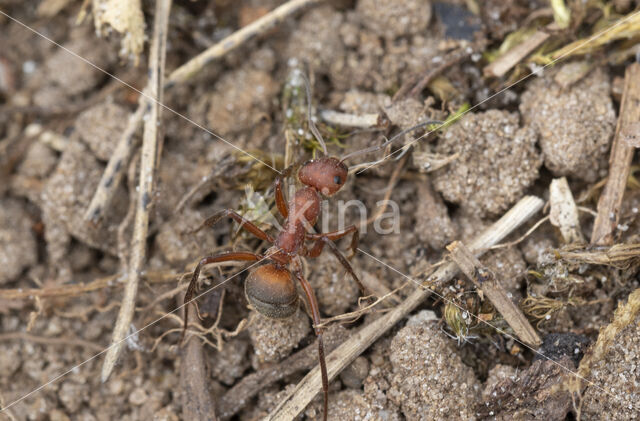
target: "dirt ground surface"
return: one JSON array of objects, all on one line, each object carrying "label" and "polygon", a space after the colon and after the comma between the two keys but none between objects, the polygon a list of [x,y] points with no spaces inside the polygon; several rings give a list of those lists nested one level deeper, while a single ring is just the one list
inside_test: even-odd
[{"label": "dirt ground surface", "polygon": [[[303,259],[303,270],[315,292],[323,321],[326,353],[398,305],[419,287],[406,278],[421,276],[449,257],[446,246],[457,239],[467,244],[528,194],[544,199],[544,208],[507,237],[508,245],[487,251],[479,262],[497,276],[504,292],[542,340],[530,347],[481,289],[461,273],[361,352],[329,385],[329,420],[561,420],[640,419],[640,220],[640,184],[637,161],[609,160],[612,149],[637,146],[638,125],[623,125],[622,112],[640,119],[640,81],[624,81],[639,53],[638,1],[562,2],[477,0],[332,0],[305,7],[164,91],[158,155],[144,262],[128,337],[108,381],[101,381],[101,369],[121,306],[130,262],[140,180],[142,127],[128,141],[129,154],[116,165],[122,178],[102,177],[132,119],[148,80],[149,47],[158,10],[154,1],[0,0],[0,408],[0,419],[49,421],[218,419],[255,420],[266,418],[318,362],[316,338],[303,292],[292,317],[270,320],[249,306],[244,291],[245,262],[209,267],[201,274],[198,293],[229,279],[197,299],[199,319],[192,316],[186,343],[180,343],[183,298],[190,275],[200,257],[233,249],[264,254],[268,246],[227,220],[194,233],[205,218],[224,208],[234,209],[274,236],[282,222],[274,202],[275,171],[323,154],[307,120],[307,100],[301,74],[309,76],[313,117],[331,155],[340,157],[375,145],[426,120],[446,121],[446,125],[424,125],[395,140],[388,148],[347,158],[346,164],[361,169],[395,151],[396,155],[348,178],[341,191],[323,201],[318,230],[329,231],[360,223],[360,249],[349,262],[370,293],[385,300],[366,310],[358,286],[331,252]],[[201,52],[285,3],[277,0],[179,0],[172,4],[167,33],[166,76]],[[597,243],[591,234],[604,208],[598,202],[619,178],[621,202],[604,215],[611,232],[607,241]],[[630,18],[624,33],[557,59],[557,50]],[[528,42],[544,29],[548,37],[517,59],[498,78],[486,70],[515,45]],[[86,213],[101,183],[114,194],[93,223]],[[143,13],[119,18],[129,30],[105,23],[113,9],[124,4]],[[299,419],[322,420],[321,392],[298,414]],[[566,176],[570,196],[558,202],[549,186]],[[338,111],[366,124],[340,124],[330,117]],[[300,185],[292,176],[287,182],[286,197]],[[336,243],[349,256],[349,238]],[[358,311],[357,318],[339,316]]]}]

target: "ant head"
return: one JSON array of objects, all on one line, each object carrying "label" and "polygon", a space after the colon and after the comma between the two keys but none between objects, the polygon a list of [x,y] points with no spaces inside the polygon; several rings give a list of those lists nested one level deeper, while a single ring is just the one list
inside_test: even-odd
[{"label": "ant head", "polygon": [[326,196],[330,196],[339,191],[346,181],[348,173],[348,168],[338,158],[330,157],[324,157],[317,159],[311,160],[304,163],[298,172],[298,177],[301,183],[316,189]]}]

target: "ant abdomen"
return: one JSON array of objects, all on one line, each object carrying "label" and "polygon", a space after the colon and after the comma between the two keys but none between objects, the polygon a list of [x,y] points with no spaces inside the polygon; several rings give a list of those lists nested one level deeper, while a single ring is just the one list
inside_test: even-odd
[{"label": "ant abdomen", "polygon": [[267,264],[258,267],[250,272],[245,282],[245,292],[247,299],[258,312],[267,317],[275,319],[283,319],[292,316],[296,311],[298,307],[298,294],[290,272],[284,268],[280,268],[274,264]]}]

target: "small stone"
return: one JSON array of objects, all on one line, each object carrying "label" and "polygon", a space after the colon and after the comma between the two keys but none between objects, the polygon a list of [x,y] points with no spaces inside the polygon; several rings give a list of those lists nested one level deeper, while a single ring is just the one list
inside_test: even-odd
[{"label": "small stone", "polygon": [[54,167],[57,161],[57,156],[49,147],[40,142],[36,141],[29,148],[23,160],[18,168],[18,172],[23,175],[31,177],[36,177],[40,178],[44,177],[50,173]]},{"label": "small stone", "polygon": [[113,154],[117,143],[122,133],[126,129],[128,118],[128,114],[127,110],[117,104],[109,103],[100,103],[86,110],[79,115],[75,123],[76,128],[81,138],[98,158],[104,161],[108,161]]},{"label": "small stone", "polygon": [[79,63],[78,58],[68,53],[69,49],[79,56],[101,69],[105,69],[113,58],[107,43],[95,38],[89,30],[80,30],[75,32],[71,40],[63,45],[66,50],[56,49],[45,62],[42,70],[46,79],[58,87],[62,88],[64,95],[68,97],[87,91],[95,87],[105,77],[103,73],[84,63]]},{"label": "small stone", "polygon": [[350,388],[355,389],[360,389],[363,381],[367,376],[369,372],[369,363],[367,359],[363,357],[358,357],[348,366],[344,369],[340,375],[340,377],[344,385]]},{"label": "small stone", "polygon": [[[207,216],[193,209],[186,208],[169,223],[164,224],[159,228],[159,232],[155,240],[156,245],[166,259],[171,263],[180,263],[200,256],[204,250],[212,250],[217,246],[216,241],[216,236],[212,234],[209,229],[203,229],[196,233],[190,233],[196,228],[200,226]],[[222,228],[225,225],[220,224]]]},{"label": "small stone", "polygon": [[418,195],[422,199],[417,201],[415,216],[415,231],[421,241],[435,250],[441,250],[458,237],[458,229],[457,225],[453,223],[448,213],[448,209],[438,193],[434,191],[430,184],[427,180],[426,182],[421,182],[418,186]]},{"label": "small stone", "polygon": [[179,417],[171,407],[166,407],[156,411],[153,415],[153,421],[179,421]]},{"label": "small stone", "polygon": [[520,297],[520,292],[521,282],[524,278],[527,266],[520,251],[516,248],[511,247],[492,250],[484,255],[480,260],[485,265],[497,276],[501,284],[512,297]]},{"label": "small stone", "polygon": [[114,395],[118,395],[122,393],[124,389],[124,383],[122,379],[116,377],[109,381],[108,384],[109,392]]},{"label": "small stone", "polygon": [[49,420],[52,421],[69,421],[70,419],[64,412],[58,409],[53,409],[49,414]]},{"label": "small stone", "polygon": [[491,399],[491,395],[498,384],[506,379],[510,379],[515,380],[517,372],[514,367],[502,364],[498,364],[489,371],[487,378],[484,385],[484,389],[482,393],[482,401],[488,401]]},{"label": "small stone", "polygon": [[78,411],[83,402],[87,397],[88,391],[85,385],[82,385],[69,381],[63,383],[58,392],[58,397],[64,406],[69,412],[74,413]]},{"label": "small stone", "polygon": [[414,98],[405,98],[391,103],[390,105],[385,107],[384,110],[387,116],[392,123],[404,130],[411,128],[424,119],[423,117],[424,111],[424,105]]},{"label": "small stone", "polygon": [[146,392],[143,388],[135,388],[131,393],[129,396],[129,402],[135,406],[139,406],[143,404],[147,401],[148,397],[148,396]]}]

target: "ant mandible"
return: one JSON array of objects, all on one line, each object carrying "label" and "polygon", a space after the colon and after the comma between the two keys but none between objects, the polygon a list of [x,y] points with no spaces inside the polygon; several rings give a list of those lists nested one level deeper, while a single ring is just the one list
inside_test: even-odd
[{"label": "ant mandible", "polygon": [[[312,288],[302,271],[301,257],[317,258],[326,246],[336,257],[357,284],[363,295],[367,295],[367,290],[358,277],[347,259],[337,247],[335,241],[352,234],[350,248],[352,257],[356,252],[359,240],[359,230],[354,224],[344,229],[325,233],[313,233],[313,227],[317,221],[320,210],[321,194],[329,198],[339,191],[347,180],[348,168],[343,161],[358,154],[380,150],[408,131],[430,124],[441,123],[437,121],[428,121],[403,131],[381,145],[350,154],[341,159],[327,156],[326,144],[311,118],[310,89],[305,75],[301,74],[305,84],[308,102],[308,116],[309,127],[323,149],[324,157],[306,161],[299,168],[296,175],[303,187],[296,191],[290,201],[286,202],[282,189],[282,179],[292,175],[295,165],[286,169],[276,177],[274,185],[276,207],[285,220],[282,229],[275,238],[231,209],[225,209],[206,219],[196,231],[206,227],[211,227],[223,218],[229,217],[238,223],[240,227],[262,240],[272,244],[264,255],[248,252],[226,252],[206,257],[200,260],[194,271],[184,298],[184,323],[181,342],[187,329],[188,321],[188,304],[192,301],[201,269],[208,264],[232,261],[258,262],[264,260],[268,262],[250,270],[245,282],[245,295],[250,304],[262,315],[275,319],[285,319],[292,316],[298,308],[299,299],[294,280],[299,282],[305,294],[318,341],[318,349],[323,391],[323,420],[327,420],[328,400],[328,379],[322,335],[324,331],[319,326],[321,321],[318,303]],[[314,242],[310,249],[306,244],[307,240]]]}]

